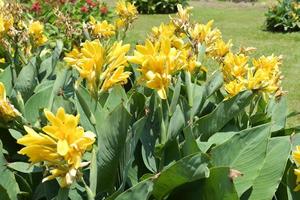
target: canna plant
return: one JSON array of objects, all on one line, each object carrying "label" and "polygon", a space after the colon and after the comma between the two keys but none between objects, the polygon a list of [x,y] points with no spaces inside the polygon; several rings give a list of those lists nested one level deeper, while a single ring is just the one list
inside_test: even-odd
[{"label": "canna plant", "polygon": [[[252,53],[256,48],[248,47],[233,51],[233,41],[224,41],[220,30],[213,27],[213,20],[203,25],[190,19],[191,8],[178,5],[178,13],[167,23],[154,27],[142,44],[137,44],[131,54],[129,45],[122,40],[138,15],[133,4],[120,1],[117,5],[117,17],[114,22],[100,21],[91,16],[89,22],[83,25],[86,39],[70,50],[63,49],[63,42],[58,40],[54,48],[44,39],[47,33],[40,21],[31,21],[24,31],[33,42],[30,55],[20,52],[24,60],[17,62],[12,59],[5,59],[0,76],[0,164],[1,175],[0,182],[0,199],[118,199],[238,199],[297,199],[299,187],[299,134],[294,134],[294,129],[285,127],[288,115],[285,94],[281,86],[282,75],[280,69],[283,58],[274,55],[255,58]],[[14,40],[9,40],[9,31],[5,30],[1,39],[5,39],[10,46],[16,47]],[[212,64],[220,67],[209,76],[206,67]],[[4,52],[15,57],[18,53]],[[8,30],[14,30],[15,23]]]}]

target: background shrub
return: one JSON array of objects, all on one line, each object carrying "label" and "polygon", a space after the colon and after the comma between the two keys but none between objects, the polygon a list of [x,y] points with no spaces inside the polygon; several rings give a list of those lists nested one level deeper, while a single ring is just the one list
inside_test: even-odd
[{"label": "background shrub", "polygon": [[184,6],[188,4],[188,0],[128,0],[132,3],[134,3],[138,10],[140,14],[157,14],[155,13],[164,14],[173,13],[177,12],[177,4],[181,4]]},{"label": "background shrub", "polygon": [[270,7],[267,13],[266,14],[266,29],[270,31],[286,32],[295,31],[300,31],[300,1],[290,0],[277,1],[279,2],[275,5]]}]

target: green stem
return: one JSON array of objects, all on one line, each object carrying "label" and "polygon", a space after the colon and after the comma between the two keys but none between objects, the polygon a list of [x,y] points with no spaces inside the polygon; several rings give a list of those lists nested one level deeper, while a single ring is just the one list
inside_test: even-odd
[{"label": "green stem", "polygon": [[194,106],[193,105],[193,87],[191,79],[191,75],[190,72],[186,71],[185,72],[185,80],[187,89],[188,97],[188,102],[190,107]]},{"label": "green stem", "polygon": [[81,181],[82,181],[85,187],[87,193],[88,199],[89,200],[94,200],[95,198],[95,194],[93,194],[93,193],[89,187],[84,180],[83,176],[82,178],[81,176]]}]

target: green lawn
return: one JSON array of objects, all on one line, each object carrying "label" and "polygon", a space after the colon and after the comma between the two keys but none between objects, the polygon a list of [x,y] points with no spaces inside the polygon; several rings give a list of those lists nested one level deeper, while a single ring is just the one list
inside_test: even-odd
[{"label": "green lawn", "polygon": [[[252,46],[257,48],[256,55],[269,55],[273,54],[278,55],[283,55],[284,60],[282,70],[285,77],[283,83],[284,89],[288,91],[288,102],[290,111],[296,111],[300,112],[300,81],[298,81],[300,77],[300,33],[290,33],[286,34],[276,33],[272,33],[264,31],[262,26],[265,18],[264,14],[267,8],[264,2],[257,3],[256,5],[248,4],[238,4],[223,2],[208,2],[192,1],[190,4],[194,7],[193,18],[196,20],[204,23],[211,19],[215,20],[215,26],[219,28],[222,32],[225,40],[232,39],[235,46]],[[158,25],[162,22],[167,22],[169,18],[168,15],[141,15],[134,25],[134,28],[129,33],[128,42],[134,44],[137,42],[142,42],[152,27]],[[299,124],[300,120],[300,115],[289,120],[288,125],[294,125]],[[214,71],[210,68],[210,72]]]}]

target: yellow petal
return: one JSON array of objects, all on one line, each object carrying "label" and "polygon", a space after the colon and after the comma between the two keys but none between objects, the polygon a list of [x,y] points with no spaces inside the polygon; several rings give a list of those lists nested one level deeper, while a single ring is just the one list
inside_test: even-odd
[{"label": "yellow petal", "polygon": [[65,140],[59,140],[57,143],[57,153],[62,156],[64,156],[68,153],[69,149],[69,146],[67,141]]}]

